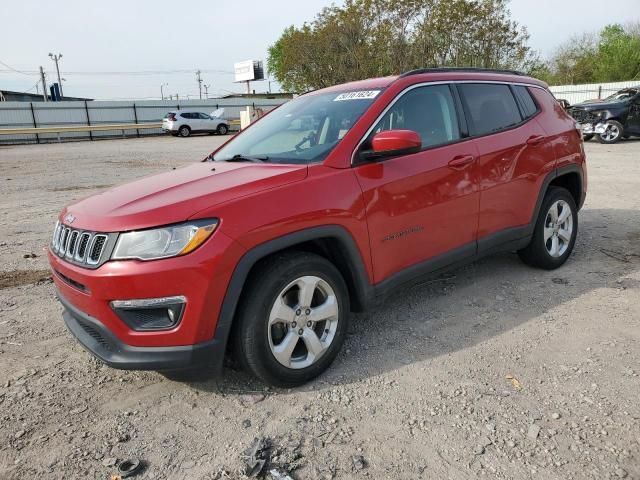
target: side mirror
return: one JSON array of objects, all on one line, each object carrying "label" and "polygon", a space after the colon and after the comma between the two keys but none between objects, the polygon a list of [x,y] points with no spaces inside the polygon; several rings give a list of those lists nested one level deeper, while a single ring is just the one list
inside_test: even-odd
[{"label": "side mirror", "polygon": [[363,151],[361,156],[363,159],[370,160],[395,156],[411,154],[419,152],[422,146],[422,141],[420,136],[417,132],[410,130],[388,130],[377,133],[371,140],[371,150]]}]

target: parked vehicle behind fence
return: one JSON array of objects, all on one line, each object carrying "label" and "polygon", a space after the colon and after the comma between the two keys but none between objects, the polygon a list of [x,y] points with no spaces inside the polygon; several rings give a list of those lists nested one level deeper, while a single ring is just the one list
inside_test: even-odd
[{"label": "parked vehicle behind fence", "polygon": [[596,136],[601,143],[610,144],[616,143],[625,138],[636,136],[640,137],[640,86],[623,89],[604,99],[591,100],[571,106],[568,111],[573,118],[579,123],[586,142]]},{"label": "parked vehicle behind fence", "polygon": [[573,250],[578,229],[578,212],[585,200],[587,184],[585,154],[580,130],[543,83],[515,72],[465,69],[425,69],[390,77],[353,82],[304,94],[269,113],[198,163],[116,187],[67,205],[60,213],[48,254],[65,322],[80,343],[101,360],[116,368],[164,370],[206,366],[218,372],[226,353],[232,353],[246,370],[270,385],[297,386],[321,374],[334,361],[347,334],[350,312],[371,308],[381,296],[390,295],[423,276],[497,252],[516,251],[526,264],[552,270],[564,264]]},{"label": "parked vehicle behind fence", "polygon": [[162,130],[176,136],[187,137],[195,133],[216,133],[222,135],[226,135],[229,130],[229,122],[222,118],[225,109],[219,109],[209,114],[200,111],[186,110],[173,111],[169,112],[163,117],[162,124]]}]

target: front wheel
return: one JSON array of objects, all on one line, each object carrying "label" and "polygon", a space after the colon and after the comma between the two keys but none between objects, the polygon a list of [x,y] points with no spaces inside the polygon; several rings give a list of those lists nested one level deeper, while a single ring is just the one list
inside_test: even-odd
[{"label": "front wheel", "polygon": [[531,240],[528,246],[518,252],[521,259],[529,265],[549,270],[557,268],[564,264],[573,250],[578,230],[578,214],[574,199],[566,189],[558,187],[550,187],[542,204]]},{"label": "front wheel", "polygon": [[606,121],[605,127],[605,131],[597,136],[600,143],[607,144],[613,144],[619,142],[623,138],[624,134],[624,129],[623,125],[618,122],[614,120]]},{"label": "front wheel", "polygon": [[348,290],[342,275],[332,263],[318,255],[302,252],[296,252],[278,255],[263,262],[254,272],[245,288],[234,334],[234,353],[236,358],[245,369],[269,385],[280,387],[292,387],[306,383],[319,375],[328,368],[338,354],[346,334],[349,314]]}]

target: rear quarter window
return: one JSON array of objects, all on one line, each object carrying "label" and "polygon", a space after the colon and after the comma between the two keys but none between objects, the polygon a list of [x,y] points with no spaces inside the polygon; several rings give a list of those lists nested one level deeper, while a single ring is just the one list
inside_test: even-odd
[{"label": "rear quarter window", "polygon": [[513,86],[513,90],[516,97],[523,113],[525,118],[529,118],[535,115],[538,110],[537,106],[532,97],[527,87],[521,86]]},{"label": "rear quarter window", "polygon": [[518,106],[509,86],[501,84],[462,84],[458,86],[465,104],[472,135],[477,136],[485,135],[509,128],[522,122],[522,118]]}]

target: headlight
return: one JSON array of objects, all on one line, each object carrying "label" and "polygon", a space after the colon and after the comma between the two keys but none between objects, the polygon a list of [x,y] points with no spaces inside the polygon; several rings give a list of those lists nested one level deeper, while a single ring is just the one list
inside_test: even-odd
[{"label": "headlight", "polygon": [[215,219],[197,221],[154,229],[128,232],[120,234],[111,259],[129,259],[150,260],[177,256],[186,254],[193,251],[208,239],[215,230],[219,222]]}]

